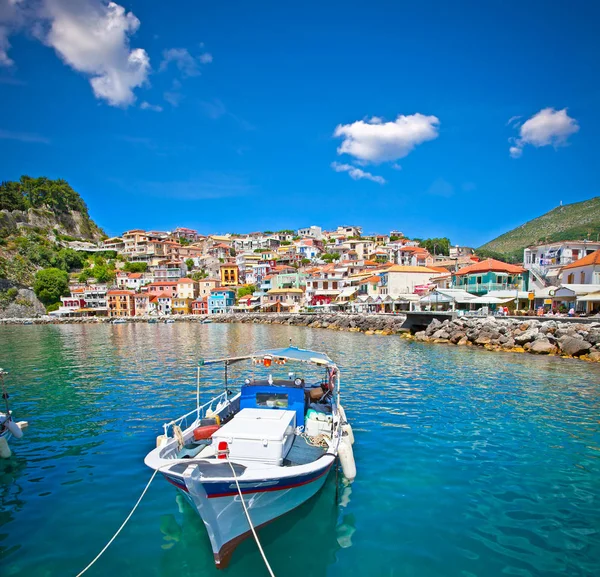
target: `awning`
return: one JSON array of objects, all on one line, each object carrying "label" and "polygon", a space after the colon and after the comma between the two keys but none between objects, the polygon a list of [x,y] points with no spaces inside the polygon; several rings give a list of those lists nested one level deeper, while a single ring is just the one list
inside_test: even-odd
[{"label": "awning", "polygon": [[506,298],[502,299],[492,296],[484,295],[470,301],[470,304],[501,304],[515,300],[515,297],[511,298]]},{"label": "awning", "polygon": [[596,293],[592,293],[582,296],[578,297],[577,300],[579,302],[600,302],[600,292],[594,292]]},{"label": "awning", "polygon": [[352,296],[357,292],[358,292],[358,287],[352,286],[348,287],[346,287],[342,289],[342,290],[338,296],[338,299],[344,298],[348,298]]}]

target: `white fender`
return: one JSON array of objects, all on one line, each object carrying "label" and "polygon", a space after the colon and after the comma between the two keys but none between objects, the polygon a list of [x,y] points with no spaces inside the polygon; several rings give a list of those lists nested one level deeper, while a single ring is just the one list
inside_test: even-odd
[{"label": "white fender", "polygon": [[10,448],[6,439],[6,437],[0,437],[0,458],[2,458],[7,459],[11,457],[11,452]]},{"label": "white fender", "polygon": [[345,423],[347,424],[342,425],[342,430],[345,434],[349,440],[352,445],[354,444],[354,437],[351,425],[349,423]]},{"label": "white fender", "polygon": [[16,439],[18,439],[22,438],[23,434],[22,430],[21,429],[18,424],[11,419],[7,419],[9,420],[5,421],[4,425],[11,433]]},{"label": "white fender", "polygon": [[343,437],[339,443],[338,454],[342,468],[343,473],[347,480],[351,482],[355,479],[357,472],[351,444],[347,437]]},{"label": "white fender", "polygon": [[342,423],[342,431],[347,435],[350,440],[351,444],[354,444],[354,438],[353,431],[351,426],[347,420],[346,416],[345,411],[342,405],[339,405],[338,408],[340,415]]}]

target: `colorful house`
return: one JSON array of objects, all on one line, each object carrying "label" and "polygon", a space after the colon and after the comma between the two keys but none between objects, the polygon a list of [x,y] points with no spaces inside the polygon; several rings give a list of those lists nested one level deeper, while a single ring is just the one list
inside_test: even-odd
[{"label": "colorful house", "polygon": [[239,283],[239,269],[237,265],[229,263],[225,263],[220,266],[220,278],[221,286],[237,286]]},{"label": "colorful house", "polygon": [[191,314],[191,305],[194,299],[188,298],[184,298],[176,297],[172,299],[172,314]]},{"label": "colorful house", "polygon": [[219,314],[232,313],[235,305],[235,299],[236,295],[235,290],[225,287],[218,287],[213,289],[208,300],[208,310],[209,314]]},{"label": "colorful house", "polygon": [[481,295],[486,294],[491,291],[508,290],[528,291],[528,271],[520,266],[508,264],[494,259],[489,258],[462,268],[452,274],[453,286],[455,288],[464,290],[472,294]]},{"label": "colorful house", "polygon": [[272,312],[298,312],[303,298],[304,290],[299,288],[285,288],[275,289],[275,288],[268,291],[266,297],[263,297],[263,302],[261,305],[261,310]]},{"label": "colorful house", "polygon": [[195,300],[191,304],[191,313],[194,315],[204,315],[208,314],[208,296],[204,296],[206,297],[201,297]]},{"label": "colorful house", "polygon": [[172,298],[177,297],[178,293],[178,285],[177,281],[162,281],[149,284],[147,290],[149,294],[153,295],[168,294]]},{"label": "colorful house", "polygon": [[186,299],[193,300],[198,297],[198,283],[190,278],[180,278],[177,282],[177,298],[182,299]]},{"label": "colorful house", "polygon": [[107,292],[109,316],[114,317],[135,316],[135,306],[134,291],[126,290],[110,290]]}]

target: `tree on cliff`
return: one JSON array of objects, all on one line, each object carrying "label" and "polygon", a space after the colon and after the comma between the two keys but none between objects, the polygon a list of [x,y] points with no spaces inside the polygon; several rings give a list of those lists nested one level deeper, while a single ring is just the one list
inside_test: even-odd
[{"label": "tree on cliff", "polygon": [[61,296],[65,296],[69,294],[68,279],[68,273],[56,268],[49,268],[41,270],[36,273],[33,288],[36,295],[44,305],[50,305],[59,302]]}]

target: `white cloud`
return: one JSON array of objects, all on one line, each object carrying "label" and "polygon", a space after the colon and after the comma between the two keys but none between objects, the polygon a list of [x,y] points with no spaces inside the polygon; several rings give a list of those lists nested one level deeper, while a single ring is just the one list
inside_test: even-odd
[{"label": "white cloud", "polygon": [[386,181],[383,177],[374,175],[368,172],[349,164],[343,164],[336,162],[332,162],[331,167],[337,172],[347,172],[351,178],[355,180],[365,179],[385,185]]},{"label": "white cloud", "polygon": [[514,144],[510,147],[509,152],[512,158],[517,158],[521,156],[524,146],[528,144],[538,147],[553,145],[556,148],[560,146],[565,146],[569,136],[579,131],[579,126],[576,120],[568,116],[566,108],[561,110],[556,110],[552,108],[545,108],[530,118],[521,125],[519,129],[519,137],[510,140]]},{"label": "white cloud", "polygon": [[522,154],[522,148],[518,146],[511,146],[509,149],[510,156],[513,158],[519,158]]},{"label": "white cloud", "polygon": [[157,112],[159,112],[163,111],[163,108],[159,105],[154,105],[149,103],[145,101],[143,101],[140,105],[140,109],[145,110],[149,110]]},{"label": "white cloud", "polygon": [[0,66],[8,67],[14,64],[13,60],[8,56],[8,52],[10,45],[8,38],[9,34],[8,28],[4,26],[0,26]]},{"label": "white cloud", "polygon": [[13,64],[7,53],[9,46],[8,35],[20,28],[27,28],[33,35],[55,50],[61,59],[73,69],[89,76],[91,86],[96,97],[107,101],[113,106],[127,106],[135,101],[133,90],[146,82],[150,67],[149,57],[144,49],[130,49],[130,38],[139,28],[140,22],[135,16],[116,3],[102,0],[40,0],[28,3],[23,0],[0,0],[0,66]]},{"label": "white cloud", "polygon": [[432,116],[428,116],[418,113],[411,115],[399,115],[394,122],[384,122],[380,117],[374,117],[369,120],[362,120],[346,125],[338,125],[334,132],[334,136],[343,138],[343,142],[337,150],[338,154],[349,154],[360,161],[373,163],[390,162],[405,157],[418,145],[426,141],[432,140],[438,137],[439,118]]},{"label": "white cloud", "polygon": [[112,106],[127,106],[135,101],[133,89],[142,85],[146,82],[150,67],[149,57],[143,49],[130,49],[129,37],[139,29],[140,22],[133,13],[125,11],[123,7],[113,2],[106,4],[97,0],[44,0],[45,13],[50,22],[50,28],[44,39],[47,44],[53,47],[62,59],[70,66],[76,70],[91,76],[90,83],[97,98],[106,99]]},{"label": "white cloud", "polygon": [[181,48],[174,48],[163,51],[163,59],[159,67],[159,71],[165,71],[173,62],[185,78],[201,75],[199,63],[205,64],[212,62],[212,55],[208,53],[203,53],[197,58],[191,55],[187,49]]}]

